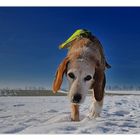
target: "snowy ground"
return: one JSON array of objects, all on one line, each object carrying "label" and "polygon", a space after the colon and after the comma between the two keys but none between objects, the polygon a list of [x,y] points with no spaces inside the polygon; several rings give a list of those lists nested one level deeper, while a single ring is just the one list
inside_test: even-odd
[{"label": "snowy ground", "polygon": [[85,117],[88,112],[89,105],[91,98],[87,96],[85,103],[81,106],[80,110],[81,122],[70,122],[70,107],[68,98],[66,96],[46,97],[0,97],[0,133],[17,133],[30,134],[28,133],[35,134],[37,133],[42,134],[64,134],[73,133],[71,134],[80,133],[103,134],[103,133],[107,134],[111,134],[115,133],[120,134],[128,133],[131,134],[140,133],[140,95],[130,95],[118,96],[105,96],[104,105],[102,113],[100,118],[91,120],[86,120]]}]

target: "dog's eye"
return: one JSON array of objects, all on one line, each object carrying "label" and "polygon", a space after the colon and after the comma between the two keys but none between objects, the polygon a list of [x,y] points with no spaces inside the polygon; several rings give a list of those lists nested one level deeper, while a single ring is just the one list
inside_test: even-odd
[{"label": "dog's eye", "polygon": [[75,79],[75,75],[71,72],[67,74],[69,75],[68,76],[73,79]]},{"label": "dog's eye", "polygon": [[88,81],[92,79],[93,78],[89,75],[88,75],[83,79],[86,81]]}]

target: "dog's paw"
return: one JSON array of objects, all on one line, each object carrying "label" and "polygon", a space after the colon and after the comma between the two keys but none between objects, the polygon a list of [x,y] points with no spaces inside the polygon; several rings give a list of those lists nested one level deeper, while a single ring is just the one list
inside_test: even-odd
[{"label": "dog's paw", "polygon": [[75,119],[71,118],[71,121],[76,122],[77,120],[77,122],[81,120],[78,118],[73,118]]},{"label": "dog's paw", "polygon": [[98,102],[92,102],[92,104],[90,105],[88,117],[91,119],[95,118],[100,117],[101,109],[102,111],[102,106],[100,106]]},{"label": "dog's paw", "polygon": [[87,116],[80,122],[86,122],[90,120],[88,116]]},{"label": "dog's paw", "polygon": [[98,117],[100,117],[100,113],[98,113],[94,111],[95,112],[91,112],[86,116],[90,119],[94,119]]}]

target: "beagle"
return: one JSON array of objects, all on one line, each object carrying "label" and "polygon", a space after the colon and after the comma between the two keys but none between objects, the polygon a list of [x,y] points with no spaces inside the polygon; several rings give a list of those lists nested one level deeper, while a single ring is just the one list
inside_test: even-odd
[{"label": "beagle", "polygon": [[67,79],[69,83],[69,94],[68,94],[71,104],[71,120],[74,121],[79,121],[79,105],[84,102],[85,98],[88,93],[89,89],[93,89],[93,94],[92,98],[93,100],[91,105],[90,108],[88,116],[90,118],[95,118],[99,116],[103,105],[104,91],[105,86],[106,82],[105,72],[105,68],[109,68],[111,67],[107,62],[105,58],[102,46],[100,42],[96,37],[92,35],[93,36],[87,37],[81,37],[77,38],[70,43],[71,47],[68,52],[67,56],[64,59],[60,64],[57,70],[54,82],[52,87],[53,89],[54,94],[55,93],[60,89],[63,79],[63,75],[66,74]]}]

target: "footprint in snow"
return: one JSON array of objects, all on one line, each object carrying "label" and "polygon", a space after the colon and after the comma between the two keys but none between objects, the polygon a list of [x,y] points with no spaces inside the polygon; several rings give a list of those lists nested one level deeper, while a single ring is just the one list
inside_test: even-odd
[{"label": "footprint in snow", "polygon": [[113,113],[118,116],[123,116],[129,114],[129,112],[125,111],[121,110],[123,111],[117,111]]},{"label": "footprint in snow", "polygon": [[25,106],[25,104],[14,104],[16,105],[12,105],[15,107]]},{"label": "footprint in snow", "polygon": [[59,111],[52,109],[48,111],[50,113],[54,113]]}]

